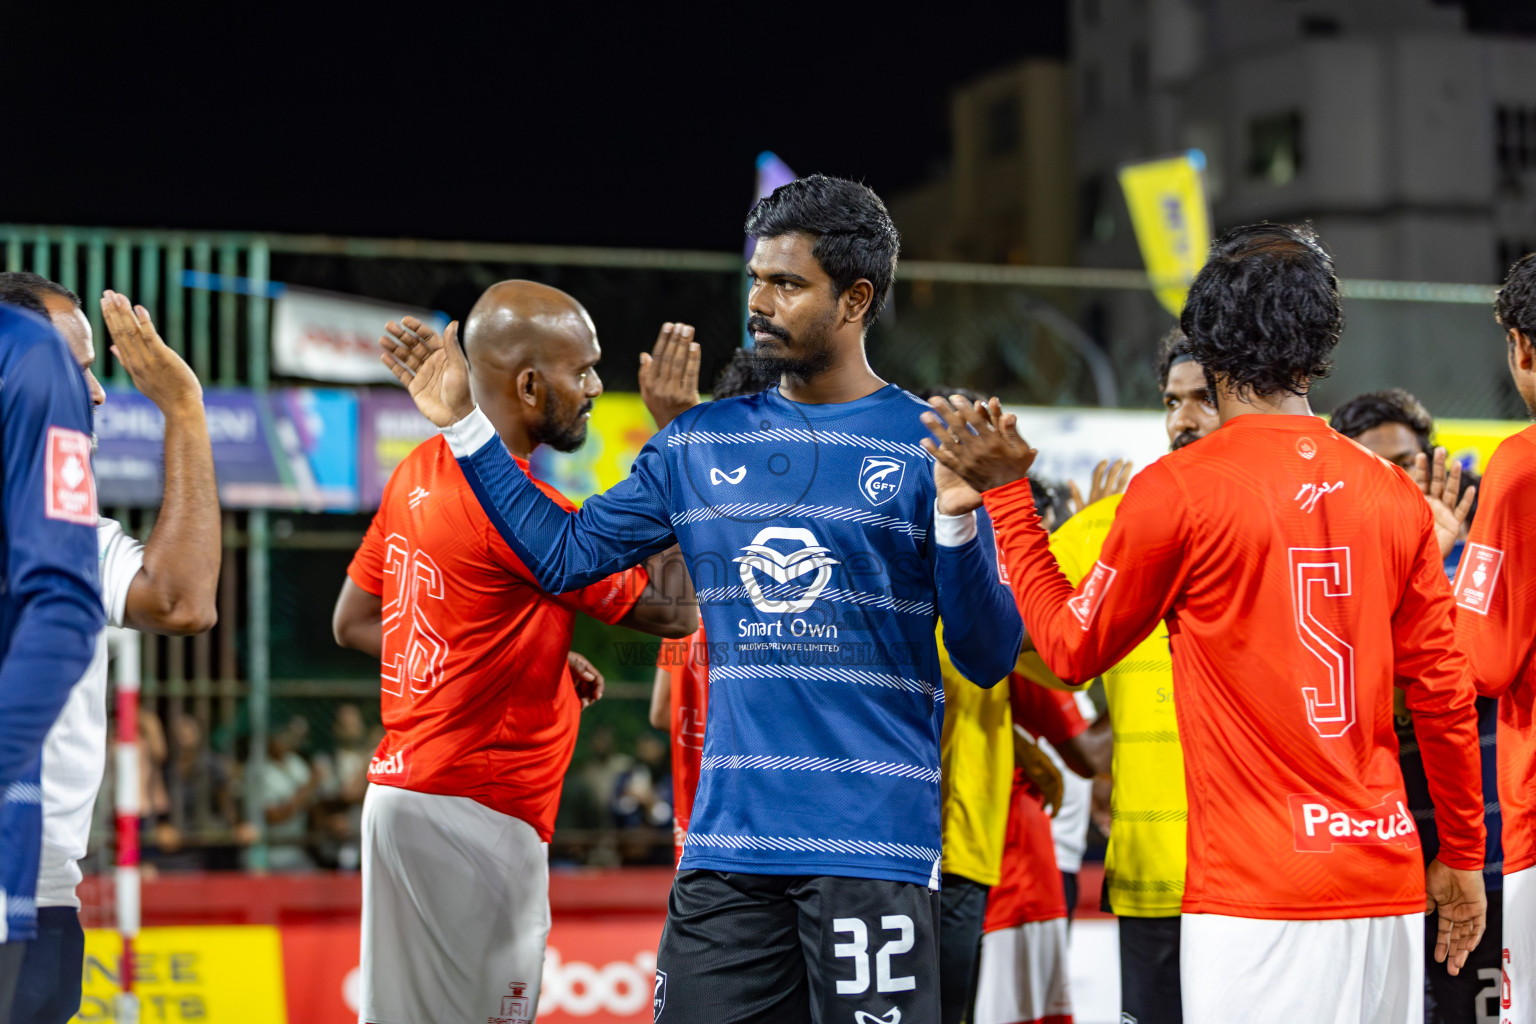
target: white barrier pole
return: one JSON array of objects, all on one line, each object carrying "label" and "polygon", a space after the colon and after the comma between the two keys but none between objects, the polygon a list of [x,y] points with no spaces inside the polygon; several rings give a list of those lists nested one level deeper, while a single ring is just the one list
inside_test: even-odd
[{"label": "white barrier pole", "polygon": [[134,989],[134,945],[140,929],[141,896],[139,867],[140,775],[138,720],[141,669],[139,635],[132,631],[113,628],[108,631],[116,694],[117,739],[115,753],[115,814],[116,850],[115,893],[117,926],[122,942],[120,973],[122,990],[115,1000],[114,1020],[122,1024],[136,1024],[140,1018],[140,1004]]}]

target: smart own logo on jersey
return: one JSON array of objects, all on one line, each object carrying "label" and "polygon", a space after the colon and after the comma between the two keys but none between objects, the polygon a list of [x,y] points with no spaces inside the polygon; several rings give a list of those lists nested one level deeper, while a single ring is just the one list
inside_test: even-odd
[{"label": "smart own logo on jersey", "polygon": [[863,460],[859,474],[859,490],[872,504],[877,506],[889,501],[897,495],[904,479],[905,461],[887,456],[866,456]]},{"label": "smart own logo on jersey", "polygon": [[[808,528],[768,527],[758,533],[750,544],[743,547],[744,555],[733,560],[740,565],[740,577],[750,599],[758,610],[770,614],[802,613],[811,607],[830,581],[831,567],[840,564]],[[815,576],[798,596],[769,597],[764,590],[758,574],[767,575],[778,591],[814,571]],[[800,546],[785,553],[768,545],[775,540],[794,542]]]}]

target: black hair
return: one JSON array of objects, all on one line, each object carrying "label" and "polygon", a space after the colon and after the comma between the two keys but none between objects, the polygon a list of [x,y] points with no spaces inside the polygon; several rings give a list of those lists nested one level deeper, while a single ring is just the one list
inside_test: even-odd
[{"label": "black hair", "polygon": [[1497,295],[1495,303],[1496,319],[1505,328],[1518,330],[1536,343],[1536,252],[1524,256],[1513,265]]},{"label": "black hair", "polygon": [[1179,327],[1174,327],[1163,337],[1157,372],[1159,391],[1166,390],[1173,363],[1181,357],[1193,358],[1188,339]]},{"label": "black hair", "polygon": [[1344,321],[1338,283],[1331,258],[1309,225],[1259,224],[1232,229],[1213,244],[1207,261],[1193,282],[1181,318],[1181,328],[1189,340],[1191,355],[1202,365],[1214,395],[1216,379],[1238,394],[1272,395],[1283,391],[1305,396],[1313,380],[1326,376],[1332,368],[1331,354],[1339,340]]},{"label": "black hair", "polygon": [[78,309],[82,308],[82,301],[74,291],[60,284],[35,273],[23,271],[0,272],[0,288],[8,292],[15,290],[25,290],[36,298],[39,306],[44,306],[44,296],[51,294],[67,298]]},{"label": "black hair", "polygon": [[863,319],[866,327],[875,321],[887,299],[895,274],[900,248],[900,236],[883,202],[875,192],[859,182],[817,174],[782,185],[755,206],[746,219],[745,234],[759,238],[771,238],[799,232],[815,237],[812,254],[832,280],[839,296],[860,279],[867,279],[873,287],[873,297]]},{"label": "black hair", "polygon": [[1435,428],[1433,419],[1423,405],[1411,394],[1399,387],[1387,390],[1358,395],[1337,408],[1330,419],[1331,428],[1348,437],[1354,438],[1385,423],[1399,423],[1409,428],[1417,437],[1420,450],[1429,453]]},{"label": "black hair", "polygon": [[25,309],[47,320],[51,317],[41,298],[31,289],[0,281],[0,304],[9,304]]},{"label": "black hair", "polygon": [[733,351],[731,359],[721,372],[715,383],[711,396],[715,400],[759,393],[776,384],[779,378],[765,375],[761,372],[759,362],[753,359],[752,350],[745,348],[738,348]]}]

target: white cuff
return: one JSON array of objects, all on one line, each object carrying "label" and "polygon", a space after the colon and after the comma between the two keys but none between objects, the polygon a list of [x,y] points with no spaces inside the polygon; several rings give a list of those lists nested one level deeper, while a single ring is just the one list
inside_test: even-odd
[{"label": "white cuff", "polygon": [[935,519],[934,536],[939,546],[956,547],[966,544],[977,536],[978,530],[976,512],[972,511],[956,516],[947,515],[939,511],[935,501]]},{"label": "white cuff", "polygon": [[447,441],[455,458],[460,459],[471,456],[488,442],[497,436],[494,428],[488,418],[477,405],[470,415],[442,429],[441,433]]}]

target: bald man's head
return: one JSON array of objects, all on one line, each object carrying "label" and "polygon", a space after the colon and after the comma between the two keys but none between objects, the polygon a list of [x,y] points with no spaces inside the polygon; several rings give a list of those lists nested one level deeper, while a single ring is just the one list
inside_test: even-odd
[{"label": "bald man's head", "polygon": [[484,292],[467,317],[462,335],[476,400],[487,411],[505,437],[514,416],[533,445],[544,443],[562,451],[573,451],[584,442],[592,403],[603,389],[595,369],[601,355],[592,318],[578,301],[561,290],[532,281],[512,280],[497,283]]}]

